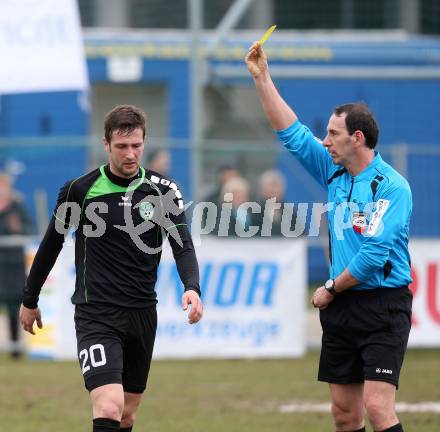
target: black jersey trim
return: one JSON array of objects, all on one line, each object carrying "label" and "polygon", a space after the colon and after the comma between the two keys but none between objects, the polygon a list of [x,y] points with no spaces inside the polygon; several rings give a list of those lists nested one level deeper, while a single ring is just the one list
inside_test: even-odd
[{"label": "black jersey trim", "polygon": [[342,175],[347,172],[346,168],[342,168],[334,173],[327,181],[327,183],[328,185],[332,183],[334,179]]},{"label": "black jersey trim", "polygon": [[[63,202],[65,203],[69,202],[69,197],[73,184],[80,179],[86,175],[84,175],[79,177],[78,177],[71,181],[66,195],[66,200]],[[75,226],[69,223],[71,222],[67,223],[66,220],[63,220],[57,217],[58,207],[53,213],[54,218],[60,222],[65,226],[68,225],[69,229],[73,227]],[[67,213],[67,208],[66,208],[64,216],[64,219],[66,219]]]},{"label": "black jersey trim", "polygon": [[380,175],[376,175],[370,184],[370,187],[372,192],[373,198],[373,202],[375,199],[375,197],[379,183],[384,179],[384,177]]}]

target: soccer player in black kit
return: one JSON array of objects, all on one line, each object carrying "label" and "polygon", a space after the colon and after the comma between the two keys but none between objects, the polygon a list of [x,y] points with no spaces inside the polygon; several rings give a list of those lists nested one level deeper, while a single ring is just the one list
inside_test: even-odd
[{"label": "soccer player in black kit", "polygon": [[25,331],[34,334],[33,323],[42,328],[41,314],[38,305],[39,293],[62,248],[65,237],[70,228],[75,228],[75,249],[76,283],[72,301],[75,306],[75,322],[79,363],[92,401],[94,432],[131,431],[142,394],[146,387],[157,325],[155,284],[163,239],[168,237],[184,289],[182,304],[184,311],[191,305],[188,317],[190,324],[200,321],[204,309],[200,297],[198,265],[191,237],[186,224],[182,195],[173,181],[141,166],[146,130],[144,113],[132,105],[119,105],[107,114],[104,125],[105,135],[103,141],[110,162],[81,177],[67,182],[61,189],[54,214],[36,255],[25,286],[20,314],[20,321]]}]

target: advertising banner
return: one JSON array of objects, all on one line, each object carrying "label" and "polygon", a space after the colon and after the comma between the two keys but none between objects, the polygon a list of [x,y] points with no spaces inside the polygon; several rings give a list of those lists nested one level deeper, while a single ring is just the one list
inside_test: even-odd
[{"label": "advertising banner", "polygon": [[9,0],[0,2],[0,58],[4,60],[0,64],[0,94],[52,91],[83,90],[88,89],[88,80],[78,8],[76,0]]},{"label": "advertising banner", "polygon": [[181,288],[174,263],[168,250],[161,265],[157,287],[159,303],[158,313],[159,323],[155,351],[156,357],[292,357],[302,355],[305,351],[305,338],[306,244],[303,240],[235,239],[206,238],[197,250],[205,310],[203,320],[197,325],[188,325],[181,311]]},{"label": "advertising banner", "polygon": [[[195,326],[187,324],[187,313],[181,310],[182,287],[171,251],[168,247],[164,248],[156,288],[158,295],[158,328],[154,354],[155,358],[242,358],[293,357],[302,355],[306,350],[305,330],[306,298],[306,240],[227,239],[208,238],[203,240],[202,245],[197,248],[204,305],[204,318]],[[76,358],[76,344],[73,320],[73,307],[70,302],[75,280],[74,257],[74,247],[71,241],[63,249],[41,293],[40,300],[44,326],[43,330],[37,330],[37,336],[27,336],[26,340],[31,356],[61,359]],[[440,240],[415,240],[410,243],[412,259],[413,322],[409,342],[409,347],[440,347]],[[33,245],[28,251],[29,261],[35,252],[37,245]]]},{"label": "advertising banner", "polygon": [[[181,300],[183,289],[170,248],[166,245],[163,251],[156,287],[158,295],[158,328],[154,354],[155,358],[232,358],[293,357],[302,355],[305,351],[306,269],[306,242],[301,239],[292,240],[252,239],[228,239],[206,238],[197,249],[204,306],[204,317],[198,324],[190,325],[187,321],[187,312],[182,311]],[[44,326],[43,330],[37,330],[37,335],[27,337],[30,355],[61,359],[76,358],[76,344],[73,320],[73,307],[70,303],[75,281],[74,260],[74,248],[70,240],[62,251],[41,293],[40,302]],[[36,251],[36,244],[29,252],[30,260]]]},{"label": "advertising banner", "polygon": [[412,328],[409,340],[409,346],[414,347],[440,347],[440,240],[416,240],[410,242],[410,250],[412,261],[412,274],[413,282],[411,286],[414,295],[413,302]]}]

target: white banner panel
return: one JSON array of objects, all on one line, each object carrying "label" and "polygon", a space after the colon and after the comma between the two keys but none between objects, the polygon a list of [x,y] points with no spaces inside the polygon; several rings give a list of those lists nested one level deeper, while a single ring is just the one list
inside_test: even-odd
[{"label": "white banner panel", "polygon": [[409,341],[409,346],[414,347],[440,347],[440,240],[415,240],[410,242],[410,250],[412,261],[412,273],[413,281],[411,288],[414,294],[413,305],[413,321]]},{"label": "white banner panel", "polygon": [[[154,354],[155,358],[185,358],[220,357],[224,358],[291,357],[302,355],[305,351],[306,242],[302,239],[286,240],[253,239],[249,240],[204,238],[201,246],[197,248],[204,304],[204,319],[194,326],[187,323],[187,313],[181,310],[182,287],[169,246],[164,248],[156,289],[158,293],[158,329]],[[44,327],[43,331],[37,331],[37,336],[27,338],[31,355],[63,359],[76,357],[76,344],[73,321],[73,308],[69,301],[74,289],[74,247],[66,245],[63,250],[40,296],[40,305],[42,312]]]},{"label": "white banner panel", "polygon": [[289,240],[255,239],[222,239],[205,237],[197,251],[200,267],[200,275],[205,307],[203,320],[197,325],[188,325],[180,307],[182,290],[174,263],[167,249],[161,266],[157,287],[159,302],[158,314],[159,323],[155,349],[155,357],[290,357],[302,355],[305,351],[305,297],[307,276],[306,271],[306,243],[301,239]]},{"label": "white banner panel", "polygon": [[0,2],[0,73],[0,94],[30,92],[74,90],[84,90],[88,88],[88,81],[77,2],[73,0],[9,0]]}]

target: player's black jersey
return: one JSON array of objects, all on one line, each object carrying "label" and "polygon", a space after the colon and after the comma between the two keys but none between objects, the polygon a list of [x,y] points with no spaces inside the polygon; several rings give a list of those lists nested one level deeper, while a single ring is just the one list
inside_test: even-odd
[{"label": "player's black jersey", "polygon": [[194,290],[200,293],[198,264],[190,234],[186,223],[182,195],[174,182],[154,172],[141,168],[137,177],[133,179],[124,179],[113,175],[107,165],[66,183],[60,191],[56,208],[46,233],[41,243],[30,271],[24,291],[23,305],[35,309],[41,289],[61,250],[67,231],[75,228],[75,249],[76,283],[72,300],[73,304],[94,303],[105,303],[131,308],[142,308],[156,302],[155,286],[164,233],[169,239],[179,274],[185,290]]}]

